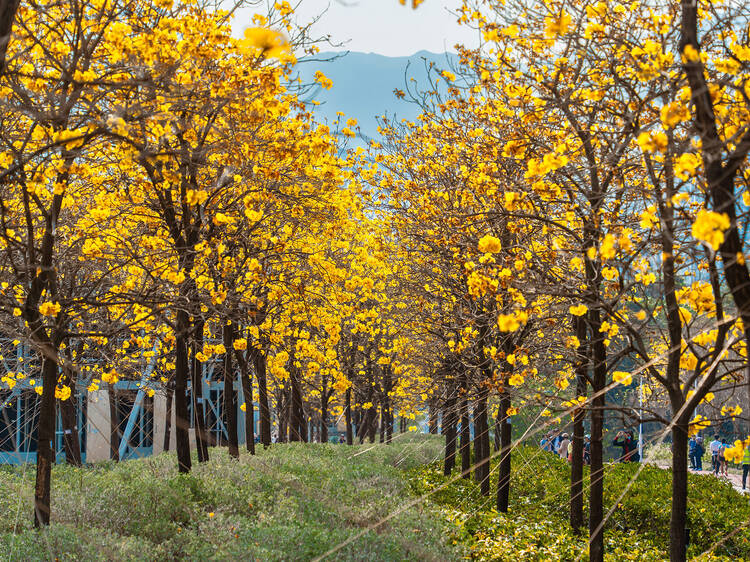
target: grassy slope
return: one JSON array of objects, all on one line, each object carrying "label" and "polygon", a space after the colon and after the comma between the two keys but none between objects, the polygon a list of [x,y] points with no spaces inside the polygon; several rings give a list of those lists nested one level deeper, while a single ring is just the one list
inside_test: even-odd
[{"label": "grassy slope", "polygon": [[107,463],[84,469],[56,465],[53,472],[53,526],[42,535],[30,529],[34,467],[2,467],[0,471],[0,550],[3,560],[127,560],[202,559],[235,560],[308,560],[353,537],[358,536],[329,559],[343,560],[441,560],[461,558],[459,552],[445,546],[446,524],[441,518],[412,506],[373,531],[367,527],[410,502],[409,489],[404,469],[413,469],[440,456],[441,439],[409,435],[399,436],[393,446],[277,445],[255,457],[243,454],[239,462],[230,460],[223,450],[212,450],[210,463],[195,466],[191,475],[177,475],[173,454],[117,464]]},{"label": "grassy slope", "polygon": [[[498,560],[569,560],[586,559],[586,537],[575,537],[567,523],[570,469],[567,462],[533,447],[520,447],[514,451],[510,511],[505,515],[494,512],[494,497],[482,498],[474,481],[443,477],[440,463],[412,470],[412,486],[416,494],[431,493],[430,502],[443,511],[444,517],[452,523],[453,540],[466,545],[477,559]],[[669,471],[646,465],[624,494],[639,467],[635,464],[607,465],[605,475],[605,505],[607,511],[615,504],[605,537],[608,560],[664,560],[668,558],[669,525],[671,498],[671,479]],[[730,484],[716,478],[690,474],[688,514],[691,541],[689,559],[705,553],[703,560],[750,560],[750,506],[747,499],[735,491]],[[492,484],[494,492],[497,475],[493,462]]]}]

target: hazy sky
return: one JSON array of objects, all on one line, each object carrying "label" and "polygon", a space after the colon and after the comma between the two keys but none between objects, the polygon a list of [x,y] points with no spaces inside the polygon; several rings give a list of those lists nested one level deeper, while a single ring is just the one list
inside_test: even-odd
[{"label": "hazy sky", "polygon": [[[334,42],[344,42],[345,45],[335,50],[347,50],[363,52],[373,52],[389,56],[406,56],[421,50],[436,52],[453,51],[453,44],[460,43],[471,45],[476,44],[476,32],[464,26],[459,26],[454,13],[461,0],[425,0],[417,10],[413,10],[410,5],[402,6],[398,0],[302,0],[297,11],[300,23],[307,22],[328,9],[314,29],[318,36],[330,34]],[[235,25],[241,25],[241,16],[235,20]],[[334,50],[322,45],[321,50]]]}]

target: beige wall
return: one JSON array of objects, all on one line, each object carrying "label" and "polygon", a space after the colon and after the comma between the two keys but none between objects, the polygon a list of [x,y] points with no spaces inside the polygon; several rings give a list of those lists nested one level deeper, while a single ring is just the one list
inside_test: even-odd
[{"label": "beige wall", "polygon": [[110,429],[109,396],[108,390],[101,389],[97,391],[88,393],[87,418],[87,441],[86,462],[94,462],[106,460],[110,458]]}]

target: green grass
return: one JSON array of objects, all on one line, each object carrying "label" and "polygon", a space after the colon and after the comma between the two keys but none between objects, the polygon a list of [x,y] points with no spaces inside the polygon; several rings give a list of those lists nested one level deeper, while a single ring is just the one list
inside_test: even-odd
[{"label": "green grass", "polygon": [[[350,540],[328,560],[453,560],[462,558],[459,549],[447,546],[447,524],[441,516],[412,505],[407,473],[441,456],[443,442],[439,437],[400,435],[393,445],[360,446],[301,444],[276,445],[254,457],[243,453],[238,463],[221,450],[211,450],[211,462],[195,466],[189,475],[178,475],[173,453],[122,463],[104,463],[81,469],[61,465],[53,468],[52,493],[52,526],[42,533],[31,528],[34,467],[3,467],[0,471],[0,554],[2,560],[276,560],[310,560]],[[373,525],[400,510],[381,525]]]},{"label": "green grass", "polygon": [[[566,560],[587,559],[586,528],[583,537],[575,536],[567,523],[570,470],[568,462],[533,447],[520,447],[514,451],[509,514],[500,514],[493,510],[497,471],[492,471],[492,496],[482,498],[474,481],[443,477],[440,462],[412,470],[411,482],[415,494],[429,494],[431,502],[452,526],[452,541],[466,546],[477,560]],[[646,465],[621,498],[622,493],[636,474],[639,465],[629,464],[607,464],[605,475],[605,513],[616,505],[609,520],[605,540],[608,560],[666,560],[668,555],[671,479],[669,471]],[[688,516],[690,532],[689,559],[705,553],[704,560],[750,560],[750,503],[726,482],[712,477],[690,474]],[[584,487],[589,486],[587,473]]]}]

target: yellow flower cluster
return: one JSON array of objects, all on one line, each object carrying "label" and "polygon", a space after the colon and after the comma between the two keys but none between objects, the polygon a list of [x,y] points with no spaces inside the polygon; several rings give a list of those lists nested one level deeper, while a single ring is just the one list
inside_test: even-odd
[{"label": "yellow flower cluster", "polygon": [[730,222],[729,218],[726,214],[705,210],[700,210],[692,226],[692,233],[693,237],[704,242],[710,246],[714,251],[718,250],[725,240],[724,231],[730,227]]}]

